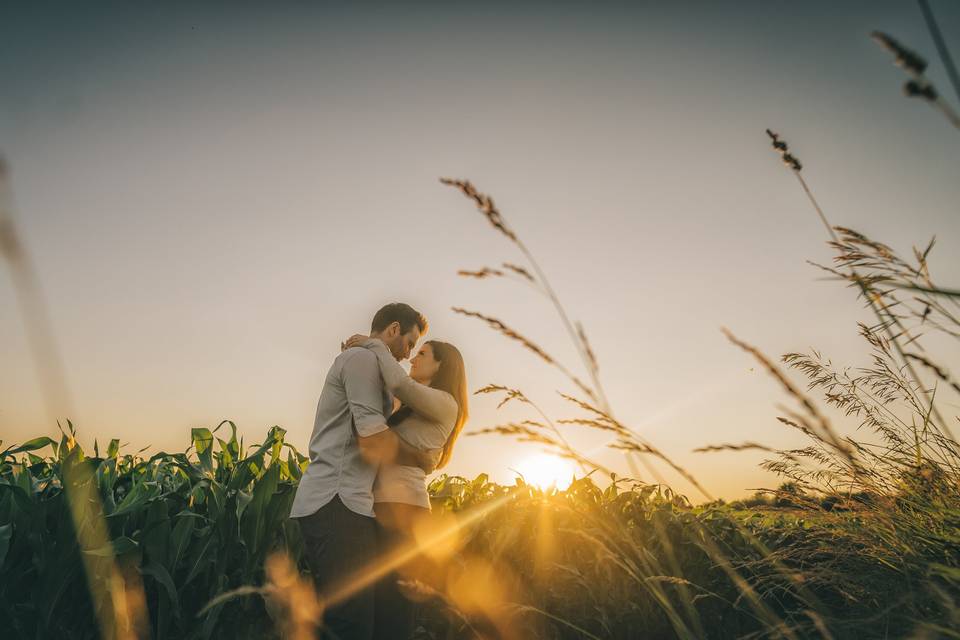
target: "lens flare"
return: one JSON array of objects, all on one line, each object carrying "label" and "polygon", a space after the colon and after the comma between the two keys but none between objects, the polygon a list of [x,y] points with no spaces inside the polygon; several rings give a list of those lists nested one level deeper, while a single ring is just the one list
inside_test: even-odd
[{"label": "lens flare", "polygon": [[525,483],[545,489],[553,487],[562,490],[567,488],[573,480],[575,468],[571,461],[552,455],[542,453],[526,458],[519,464],[515,470],[523,479]]}]

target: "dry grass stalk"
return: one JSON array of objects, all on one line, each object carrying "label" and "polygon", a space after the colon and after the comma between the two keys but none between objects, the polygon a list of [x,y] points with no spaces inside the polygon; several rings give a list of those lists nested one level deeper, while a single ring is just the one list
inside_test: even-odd
[{"label": "dry grass stalk", "polygon": [[799,416],[794,416],[804,427],[805,432],[823,442],[828,444],[845,458],[849,464],[852,471],[856,474],[862,474],[861,467],[849,445],[835,432],[828,420],[805,394],[804,394],[782,373],[778,367],[756,348],[738,339],[729,330],[722,328],[724,335],[734,344],[753,356],[780,384],[788,394],[797,400],[815,421],[811,422]]},{"label": "dry grass stalk", "polygon": [[591,398],[595,398],[594,392],[561,363],[555,359],[534,343],[514,330],[498,319],[473,311],[457,307],[452,307],[453,311],[458,314],[479,319],[483,321],[489,326],[506,337],[518,342],[545,362],[553,366],[559,370],[579,388]]},{"label": "dry grass stalk", "polygon": [[505,272],[487,267],[484,267],[480,270],[458,270],[457,275],[479,279],[490,277],[505,277]]},{"label": "dry grass stalk", "polygon": [[[462,193],[475,202],[478,208],[487,218],[491,225],[511,240],[520,250],[532,267],[535,276],[521,266],[510,263],[503,263],[503,267],[523,277],[551,300],[584,365],[590,373],[593,385],[590,389],[577,380],[577,385],[591,397],[597,399],[609,413],[610,406],[600,381],[596,358],[591,358],[588,354],[589,347],[583,343],[580,332],[576,331],[573,324],[545,274],[529,249],[507,225],[500,212],[495,206],[491,197],[478,191],[469,181],[446,178],[440,178],[441,183],[458,188]],[[570,371],[565,366],[564,371]]]},{"label": "dry grass stalk", "polygon": [[[82,549],[100,551],[99,557],[82,554],[90,595],[94,602],[99,628],[104,637],[132,640],[142,637],[146,628],[142,583],[124,579],[116,561],[99,493],[91,488],[93,482],[87,469],[78,465],[71,469],[71,488],[65,491],[72,519]],[[72,415],[72,405],[60,350],[56,341],[41,284],[29,252],[17,232],[13,215],[13,200],[9,168],[4,158],[0,155],[0,257],[6,262],[12,278],[24,327],[31,349],[48,418],[59,426],[58,415]],[[118,589],[112,592],[95,576],[101,571],[111,576],[110,582]],[[73,426],[68,418],[69,435],[66,442],[69,450],[75,446]]]},{"label": "dry grass stalk", "polygon": [[911,78],[904,85],[903,89],[906,96],[921,98],[940,110],[943,114],[954,127],[960,128],[960,117],[941,96],[933,84],[925,74],[927,66],[926,60],[888,34],[878,31],[871,32],[871,38],[886,50],[894,54],[894,63],[906,71]]},{"label": "dry grass stalk", "polygon": [[9,168],[5,160],[0,155],[0,256],[6,263],[11,276],[21,315],[22,323],[30,345],[40,387],[49,421],[55,424],[61,415],[72,416],[72,405],[61,354],[54,332],[42,287],[29,251],[17,231],[13,211],[14,207]]},{"label": "dry grass stalk", "polygon": [[471,431],[469,435],[474,435],[495,434],[513,437],[521,442],[531,442],[555,447],[562,448],[560,444],[548,436],[544,435],[539,429],[531,427],[532,422],[524,421],[519,423],[515,422],[506,423]]},{"label": "dry grass stalk", "polygon": [[600,420],[615,428],[616,430],[625,432],[629,430],[606,411],[580,399],[561,392],[557,392],[562,398],[584,410],[594,414]]},{"label": "dry grass stalk", "polygon": [[932,371],[940,379],[945,382],[954,390],[960,395],[960,385],[950,375],[945,369],[933,363],[925,357],[915,353],[907,353],[906,356],[920,363]]},{"label": "dry grass stalk", "polygon": [[[751,441],[747,441],[739,444],[725,443],[714,445],[708,445],[693,449],[693,452],[700,453],[705,453],[725,451],[740,451],[757,450],[777,454],[790,453],[779,450]],[[796,460],[796,457],[791,455],[792,459]]]},{"label": "dry grass stalk", "polygon": [[668,456],[660,450],[649,443],[645,442],[638,442],[632,439],[621,439],[609,445],[612,448],[628,451],[641,455],[650,455],[660,460],[666,464],[695,488],[709,501],[713,501],[715,499],[710,492],[705,489],[693,475],[683,467],[676,463]]},{"label": "dry grass stalk", "polygon": [[558,419],[557,424],[566,424],[584,426],[600,430],[613,432],[618,434],[622,432],[618,426],[611,425],[605,421],[585,418],[574,418],[570,419]]},{"label": "dry grass stalk", "polygon": [[[840,263],[849,267],[849,273],[833,271],[839,276],[853,283],[860,291],[866,302],[878,319],[879,326],[888,336],[891,344],[916,386],[917,390],[925,396],[931,409],[932,421],[945,437],[952,441],[956,441],[950,428],[933,402],[933,397],[926,389],[911,360],[907,358],[897,337],[907,334],[907,330],[893,308],[900,303],[896,299],[888,300],[890,292],[881,292],[876,289],[874,280],[862,276],[855,267],[856,246],[868,246],[881,258],[887,258],[893,253],[886,245],[865,243],[865,237],[842,227],[835,228],[830,225],[823,211],[808,185],[798,169],[794,168],[792,172],[797,179],[826,229],[832,241],[832,246],[841,250]],[[926,273],[926,255],[932,247],[932,241],[926,251],[920,255],[923,269],[920,273]],[[767,133],[775,143],[780,142],[779,136],[768,129]],[[849,257],[845,257],[844,252],[852,244],[855,252]],[[785,142],[782,149],[774,143],[774,147],[779,153],[786,149]],[[844,233],[843,240],[837,233]],[[933,305],[940,304],[934,299]]]},{"label": "dry grass stalk", "polygon": [[[913,247],[915,266],[902,258],[890,247],[845,227],[836,226],[839,237],[829,245],[837,251],[834,261],[838,268],[832,268],[813,263],[818,267],[841,279],[852,280],[851,274],[856,273],[860,279],[851,282],[851,286],[865,285],[886,309],[898,309],[897,320],[905,321],[904,312],[920,326],[931,327],[954,337],[959,337],[960,319],[956,313],[960,308],[960,301],[946,294],[933,283],[929,270],[928,257],[935,243],[935,238],[931,239],[924,250]],[[898,291],[909,290],[918,292],[909,302],[898,297]],[[896,325],[900,333],[909,333],[900,325]],[[843,273],[840,268],[846,268],[851,273]]]},{"label": "dry grass stalk", "polygon": [[[536,403],[532,401],[520,390],[500,385],[490,384],[474,392],[474,394],[503,393],[504,397],[497,406],[497,410],[512,400],[516,400],[533,408],[540,416],[543,422],[525,420],[519,424],[529,427],[548,428],[553,432],[557,439],[556,447],[563,452],[564,457],[571,457],[574,452],[573,448],[557,426]],[[585,459],[576,458],[584,473],[591,467],[597,468],[594,464],[584,465]],[[495,432],[505,435],[517,435],[517,433],[509,433],[502,431],[487,431],[481,430],[471,434]]]},{"label": "dry grass stalk", "polygon": [[467,180],[462,180],[446,178],[440,178],[441,183],[458,188],[463,194],[474,201],[479,209],[486,217],[492,226],[512,241],[518,243],[517,237],[514,233],[507,225],[500,212],[494,203],[493,198],[485,194],[481,193]]},{"label": "dry grass stalk", "polygon": [[536,282],[536,281],[533,275],[529,273],[526,269],[518,265],[511,263],[502,263],[503,267],[517,274],[522,277],[531,282]]},{"label": "dry grass stalk", "polygon": [[[712,496],[699,482],[694,475],[678,464],[658,448],[634,430],[621,423],[606,411],[582,400],[566,394],[560,393],[563,398],[584,410],[594,414],[595,419],[576,419],[559,421],[568,424],[577,424],[615,432],[620,438],[607,446],[611,448],[622,450],[640,455],[642,460],[644,455],[650,455],[659,459],[665,463],[693,486],[709,500],[713,500]],[[647,469],[657,477],[652,467],[648,465]]]},{"label": "dry grass stalk", "polygon": [[913,51],[904,46],[891,36],[885,33],[878,31],[871,32],[871,38],[883,48],[894,54],[895,58],[894,63],[905,70],[912,75],[917,76],[922,75],[925,71],[928,65],[927,61]]},{"label": "dry grass stalk", "polygon": [[[511,338],[519,341],[560,370],[589,397],[602,406],[606,414],[611,415],[612,411],[599,377],[599,368],[597,359],[587,340],[585,331],[578,322],[575,328],[544,272],[530,251],[515,233],[509,228],[490,197],[479,192],[469,181],[440,178],[443,184],[457,187],[464,195],[473,200],[491,224],[509,238],[520,250],[533,268],[535,276],[521,266],[510,263],[503,263],[504,268],[519,275],[551,300],[592,381],[592,387],[585,384],[566,367],[549,356],[544,351],[509,328],[498,320],[473,312],[465,313],[484,320],[493,328]],[[639,477],[639,470],[630,452],[626,452],[626,460],[631,473]],[[660,479],[656,470],[641,458],[641,462],[654,477]],[[561,440],[566,441],[554,424],[556,431]]]},{"label": "dry grass stalk", "polygon": [[802,165],[798,159],[790,153],[786,141],[782,140],[779,135],[768,128],[766,132],[771,139],[772,147],[779,153],[784,164],[795,171],[802,171]]},{"label": "dry grass stalk", "polygon": [[518,333],[499,320],[485,315],[481,313],[457,307],[451,307],[454,312],[465,316],[477,318],[485,322],[492,328],[510,339],[518,341],[526,348],[534,353],[548,364],[555,365],[557,364],[553,357],[548,354],[533,342]]},{"label": "dry grass stalk", "polygon": [[585,331],[581,323],[577,321],[576,326],[578,336],[581,342],[590,365],[591,370],[596,373],[599,369],[598,362],[589,342]]},{"label": "dry grass stalk", "polygon": [[960,100],[960,76],[950,54],[936,20],[929,6],[928,0],[917,0],[922,12],[929,31],[952,84],[958,100]]},{"label": "dry grass stalk", "polygon": [[517,265],[509,263],[502,263],[503,269],[499,269],[485,266],[477,270],[462,269],[457,271],[458,276],[476,279],[497,278],[503,278],[515,280],[529,287],[541,295],[548,296],[548,293],[539,285],[531,274],[525,269]]},{"label": "dry grass stalk", "polygon": [[271,607],[274,611],[273,617],[282,632],[282,637],[292,640],[314,640],[316,631],[322,620],[323,608],[317,597],[312,583],[301,576],[292,560],[284,553],[278,552],[267,558],[265,570],[268,582],[263,591]]},{"label": "dry grass stalk", "polygon": [[528,404],[532,404],[523,392],[519,390],[500,385],[489,384],[474,392],[474,395],[494,393],[504,393],[504,397],[497,406],[497,410],[502,407],[512,400],[516,400],[522,403]]},{"label": "dry grass stalk", "polygon": [[12,265],[18,264],[23,258],[24,252],[14,225],[12,214],[12,198],[9,185],[9,168],[4,158],[0,155],[0,254]]}]

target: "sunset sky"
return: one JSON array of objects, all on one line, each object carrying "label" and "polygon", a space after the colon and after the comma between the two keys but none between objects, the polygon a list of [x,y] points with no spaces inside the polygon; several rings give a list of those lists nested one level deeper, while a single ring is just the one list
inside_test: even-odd
[{"label": "sunset sky", "polygon": [[[857,2],[515,3],[95,3],[4,2],[0,10],[0,150],[10,164],[18,229],[36,264],[64,362],[73,419],[84,444],[120,437],[131,449],[184,450],[191,428],[233,419],[251,444],[276,423],[305,452],[322,380],[344,337],[368,330],[372,315],[384,302],[406,301],[429,316],[431,337],[452,342],[464,353],[471,390],[492,382],[522,389],[557,418],[577,415],[554,391],[575,391],[564,378],[518,346],[449,308],[466,307],[500,318],[584,375],[550,303],[516,281],[466,280],[455,272],[523,260],[460,193],[437,182],[440,176],[467,178],[494,197],[507,221],[534,252],[569,311],[588,331],[615,414],[697,475],[714,494],[731,498],[779,481],[756,466],[762,455],[691,453],[704,444],[753,440],[781,447],[804,443],[774,420],[785,397],[772,380],[719,332],[724,326],[772,356],[815,347],[838,363],[860,366],[868,361],[855,322],[868,319],[853,294],[805,262],[830,260],[825,233],[799,186],[768,146],[767,126],[781,132],[804,164],[803,172],[833,223],[855,228],[904,252],[937,236],[931,264],[935,281],[960,288],[960,136],[929,105],[901,96],[904,74],[867,35],[876,29],[890,33],[931,61],[930,76],[946,98],[957,104],[915,2],[866,0]],[[58,431],[48,420],[10,276],[0,275],[0,438],[7,444]],[[462,438],[448,472],[507,481],[539,448],[489,435]],[[474,396],[467,431],[532,416],[514,405],[497,412],[495,397]],[[580,450],[626,473],[622,454],[604,449],[605,437],[573,426],[566,433]],[[955,56],[960,55],[960,2],[930,0]],[[953,347],[942,364],[960,374],[960,351]],[[665,469],[662,477],[686,493],[690,487]]]}]

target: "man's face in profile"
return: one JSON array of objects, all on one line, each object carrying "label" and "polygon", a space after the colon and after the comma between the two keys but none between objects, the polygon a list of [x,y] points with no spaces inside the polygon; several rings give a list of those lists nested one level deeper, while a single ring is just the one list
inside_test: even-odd
[{"label": "man's face in profile", "polygon": [[407,333],[400,333],[400,328],[399,323],[395,323],[390,328],[388,332],[389,339],[385,341],[393,356],[399,361],[407,359],[415,347],[421,336],[419,329],[415,324]]},{"label": "man's face in profile", "polygon": [[420,338],[420,332],[418,327],[416,325],[408,332],[402,335],[403,352],[401,357],[399,359],[404,360],[409,358]]}]

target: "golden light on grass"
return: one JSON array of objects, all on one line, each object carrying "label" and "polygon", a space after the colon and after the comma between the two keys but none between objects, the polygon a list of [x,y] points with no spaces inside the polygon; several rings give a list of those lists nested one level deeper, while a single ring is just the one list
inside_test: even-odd
[{"label": "golden light on grass", "polygon": [[278,623],[285,637],[294,640],[310,640],[315,637],[317,626],[321,623],[322,605],[316,596],[312,583],[300,575],[294,562],[284,553],[277,552],[271,555],[267,560],[265,568],[269,586],[273,587],[268,593],[267,601],[272,609],[271,615]]},{"label": "golden light on grass", "polygon": [[474,619],[477,625],[474,631],[480,631],[477,636],[483,638],[491,637],[506,640],[518,640],[525,637],[515,626],[515,619],[512,603],[517,600],[517,594],[513,592],[514,575],[504,563],[495,563],[477,556],[467,556],[458,570],[451,573],[447,585],[447,599],[460,612]]},{"label": "golden light on grass", "polygon": [[[67,500],[76,532],[89,591],[92,599],[101,637],[119,640],[135,640],[149,636],[145,595],[138,572],[129,566],[123,571],[119,568],[92,468],[69,456],[63,470]],[[77,446],[72,434],[65,444],[72,449]]]},{"label": "golden light on grass", "polygon": [[[340,603],[373,584],[394,570],[399,568],[428,550],[444,549],[451,539],[458,540],[462,530],[492,512],[508,503],[513,494],[507,493],[456,517],[442,520],[439,527],[422,529],[420,533],[421,537],[413,544],[388,557],[378,559],[369,566],[361,567],[338,586],[334,588],[323,604],[328,608]],[[207,604],[208,608],[218,600],[230,594],[225,594]],[[429,535],[423,535],[429,530]]]},{"label": "golden light on grass", "polygon": [[575,467],[571,461],[550,454],[540,453],[526,458],[514,469],[523,479],[525,483],[547,489],[554,487],[560,490],[566,489],[572,482],[575,472]]},{"label": "golden light on grass", "polygon": [[458,525],[456,516],[450,512],[432,514],[428,517],[417,520],[414,525],[413,530],[414,538],[418,547],[424,555],[437,562],[445,562],[460,550],[463,537]]},{"label": "golden light on grass", "polygon": [[556,530],[557,523],[554,517],[553,508],[547,500],[540,505],[536,523],[536,544],[534,548],[534,572],[539,575],[546,575],[555,559],[557,535]]},{"label": "golden light on grass", "polygon": [[448,594],[453,603],[463,612],[473,614],[480,613],[493,617],[497,612],[497,608],[502,605],[505,599],[503,591],[504,582],[498,571],[490,562],[478,557],[469,557],[461,569],[450,577],[448,585]]}]

